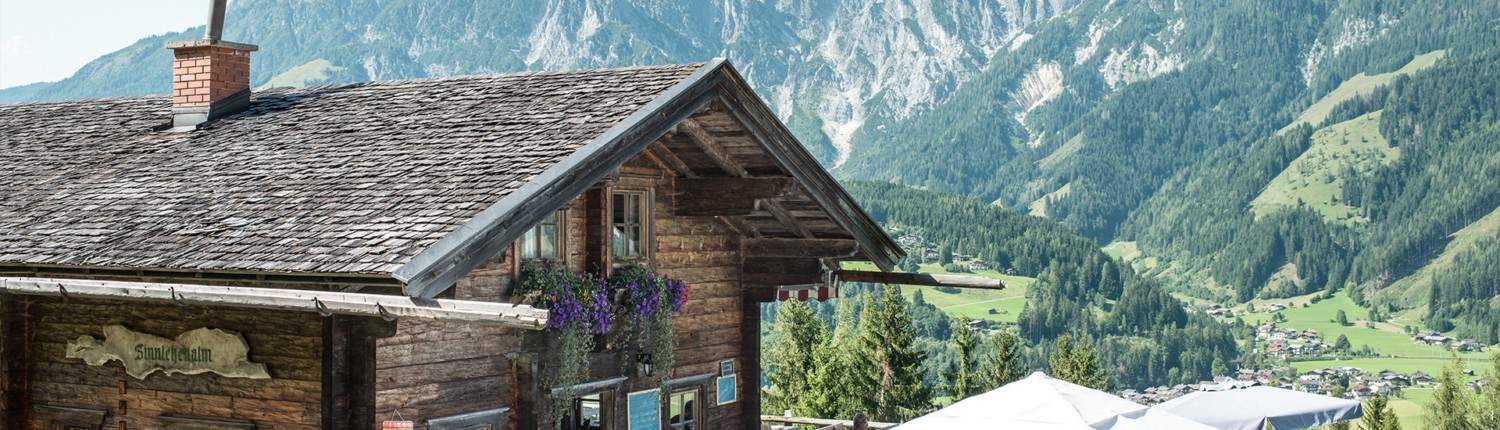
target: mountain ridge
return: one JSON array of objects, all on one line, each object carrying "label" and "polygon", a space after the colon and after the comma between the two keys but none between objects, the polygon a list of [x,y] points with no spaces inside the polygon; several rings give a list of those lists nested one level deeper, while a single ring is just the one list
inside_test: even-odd
[{"label": "mountain ridge", "polygon": [[[1355,302],[1416,311],[1383,292],[1442,251],[1446,238],[1496,209],[1500,190],[1458,182],[1438,171],[1453,168],[1483,183],[1500,182],[1500,168],[1486,155],[1495,119],[1482,102],[1495,88],[1482,80],[1485,67],[1499,68],[1500,0],[1213,1],[1139,0],[906,0],[872,3],[849,0],[717,1],[685,4],[646,0],[608,0],[487,3],[462,0],[244,0],[231,5],[226,38],[262,45],[252,64],[255,86],[697,61],[718,55],[730,58],[807,147],[843,181],[875,180],[958,194],[1010,208],[1027,208],[1075,228],[1098,244],[1129,242],[1177,294],[1221,303],[1321,290],[1352,289]],[[26,88],[37,99],[166,92],[166,41],[196,37],[191,30],[147,38],[98,60],[61,82]],[[1281,187],[1274,205],[1255,200],[1308,151],[1324,154],[1319,138],[1333,126],[1378,111],[1366,124],[1400,156],[1350,169],[1308,170],[1333,187],[1309,188],[1314,176],[1290,175],[1300,188]],[[1334,167],[1353,152],[1336,151],[1315,157]],[[1273,277],[1297,280],[1293,289],[1265,288]],[[1358,222],[1329,221],[1328,208],[1350,207],[1340,214]],[[22,89],[8,89],[0,99],[22,98]]]}]

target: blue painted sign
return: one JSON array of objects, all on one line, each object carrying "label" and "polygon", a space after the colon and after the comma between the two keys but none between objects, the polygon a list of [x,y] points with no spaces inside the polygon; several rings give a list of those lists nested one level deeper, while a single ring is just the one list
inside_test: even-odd
[{"label": "blue painted sign", "polygon": [[722,405],[732,403],[737,401],[737,375],[729,375],[717,379],[717,405]]},{"label": "blue painted sign", "polygon": [[627,423],[628,430],[661,430],[661,406],[659,389],[653,389],[629,394],[627,400],[628,418]]}]

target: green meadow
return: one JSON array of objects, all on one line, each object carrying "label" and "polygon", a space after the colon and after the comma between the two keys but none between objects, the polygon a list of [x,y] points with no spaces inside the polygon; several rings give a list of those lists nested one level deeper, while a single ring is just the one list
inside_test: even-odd
[{"label": "green meadow", "polygon": [[[1253,302],[1261,312],[1242,316],[1246,322],[1258,325],[1269,319],[1272,314],[1263,311],[1271,303],[1292,304],[1280,313],[1288,319],[1278,327],[1318,330],[1325,341],[1332,342],[1340,335],[1346,336],[1355,350],[1367,344],[1380,356],[1360,357],[1342,360],[1330,359],[1290,362],[1290,366],[1300,372],[1326,368],[1351,367],[1375,373],[1384,370],[1406,373],[1421,371],[1436,376],[1453,355],[1447,348],[1419,345],[1401,331],[1401,326],[1387,323],[1375,325],[1375,329],[1367,326],[1368,311],[1356,305],[1341,292],[1316,303],[1309,303],[1313,295],[1280,300],[1258,300]],[[1422,406],[1431,400],[1431,389],[1411,388],[1404,391],[1403,398],[1393,399],[1391,403],[1404,428],[1421,428]],[[1481,373],[1490,366],[1487,352],[1471,352],[1458,355],[1466,360],[1466,368]],[[1334,321],[1339,310],[1344,311],[1351,325],[1341,327]],[[1243,311],[1246,307],[1240,306],[1235,311]]]}]

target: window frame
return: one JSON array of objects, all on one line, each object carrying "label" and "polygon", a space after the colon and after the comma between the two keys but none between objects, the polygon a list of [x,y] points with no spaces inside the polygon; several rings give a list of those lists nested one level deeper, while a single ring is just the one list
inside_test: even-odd
[{"label": "window frame", "polygon": [[[553,256],[541,256],[541,243],[540,238],[543,227],[549,225],[546,218],[529,228],[519,237],[514,241],[516,260],[520,262],[541,261],[564,261],[565,253],[567,209],[560,209],[552,213],[552,220],[550,224],[553,228]],[[534,246],[535,256],[527,256],[527,245]],[[527,235],[535,235],[535,243],[527,244]]]},{"label": "window frame", "polygon": [[581,420],[581,404],[586,401],[585,397],[598,396],[597,401],[599,418],[598,429],[609,430],[613,428],[613,418],[611,413],[613,402],[612,390],[603,390],[575,396],[571,399],[567,417],[562,425],[564,430],[570,430],[578,428]]},{"label": "window frame", "polygon": [[[703,405],[703,391],[701,387],[695,387],[671,391],[662,416],[663,421],[662,425],[665,430],[698,430],[702,428],[704,410]],[[690,418],[683,419],[677,423],[673,423],[672,408],[677,405],[678,399],[691,393],[692,406],[690,408],[685,405],[682,409],[684,415],[690,415]]]},{"label": "window frame", "polygon": [[[607,250],[611,267],[615,268],[622,267],[627,263],[633,262],[650,261],[654,252],[654,238],[653,226],[655,218],[654,213],[654,196],[653,189],[648,187],[613,187],[607,192],[606,219],[604,235],[608,242]],[[617,242],[614,234],[616,226],[615,213],[617,206],[615,202],[617,196],[634,196],[640,199],[640,204],[636,227],[639,229],[638,255],[622,255],[617,250]],[[623,214],[628,217],[629,213]],[[624,224],[629,226],[628,222]]]}]

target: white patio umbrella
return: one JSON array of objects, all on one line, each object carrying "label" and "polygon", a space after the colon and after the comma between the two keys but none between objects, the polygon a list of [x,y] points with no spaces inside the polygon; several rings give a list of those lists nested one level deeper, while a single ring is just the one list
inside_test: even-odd
[{"label": "white patio umbrella", "polygon": [[1038,371],[1026,378],[985,393],[968,398],[940,410],[898,426],[898,430],[917,430],[940,429],[948,430],[993,429],[1084,430],[1107,429],[1120,416],[1139,416],[1145,412],[1146,407],[1110,394],[1052,378]]},{"label": "white patio umbrella", "polygon": [[1152,408],[1224,430],[1262,430],[1268,425],[1276,430],[1293,430],[1360,418],[1362,414],[1361,402],[1272,387],[1256,386],[1246,388],[1209,392],[1197,392],[1163,403]]},{"label": "white patio umbrella", "polygon": [[1145,414],[1138,417],[1121,417],[1109,430],[1218,430],[1213,427],[1153,408],[1147,410]]}]

